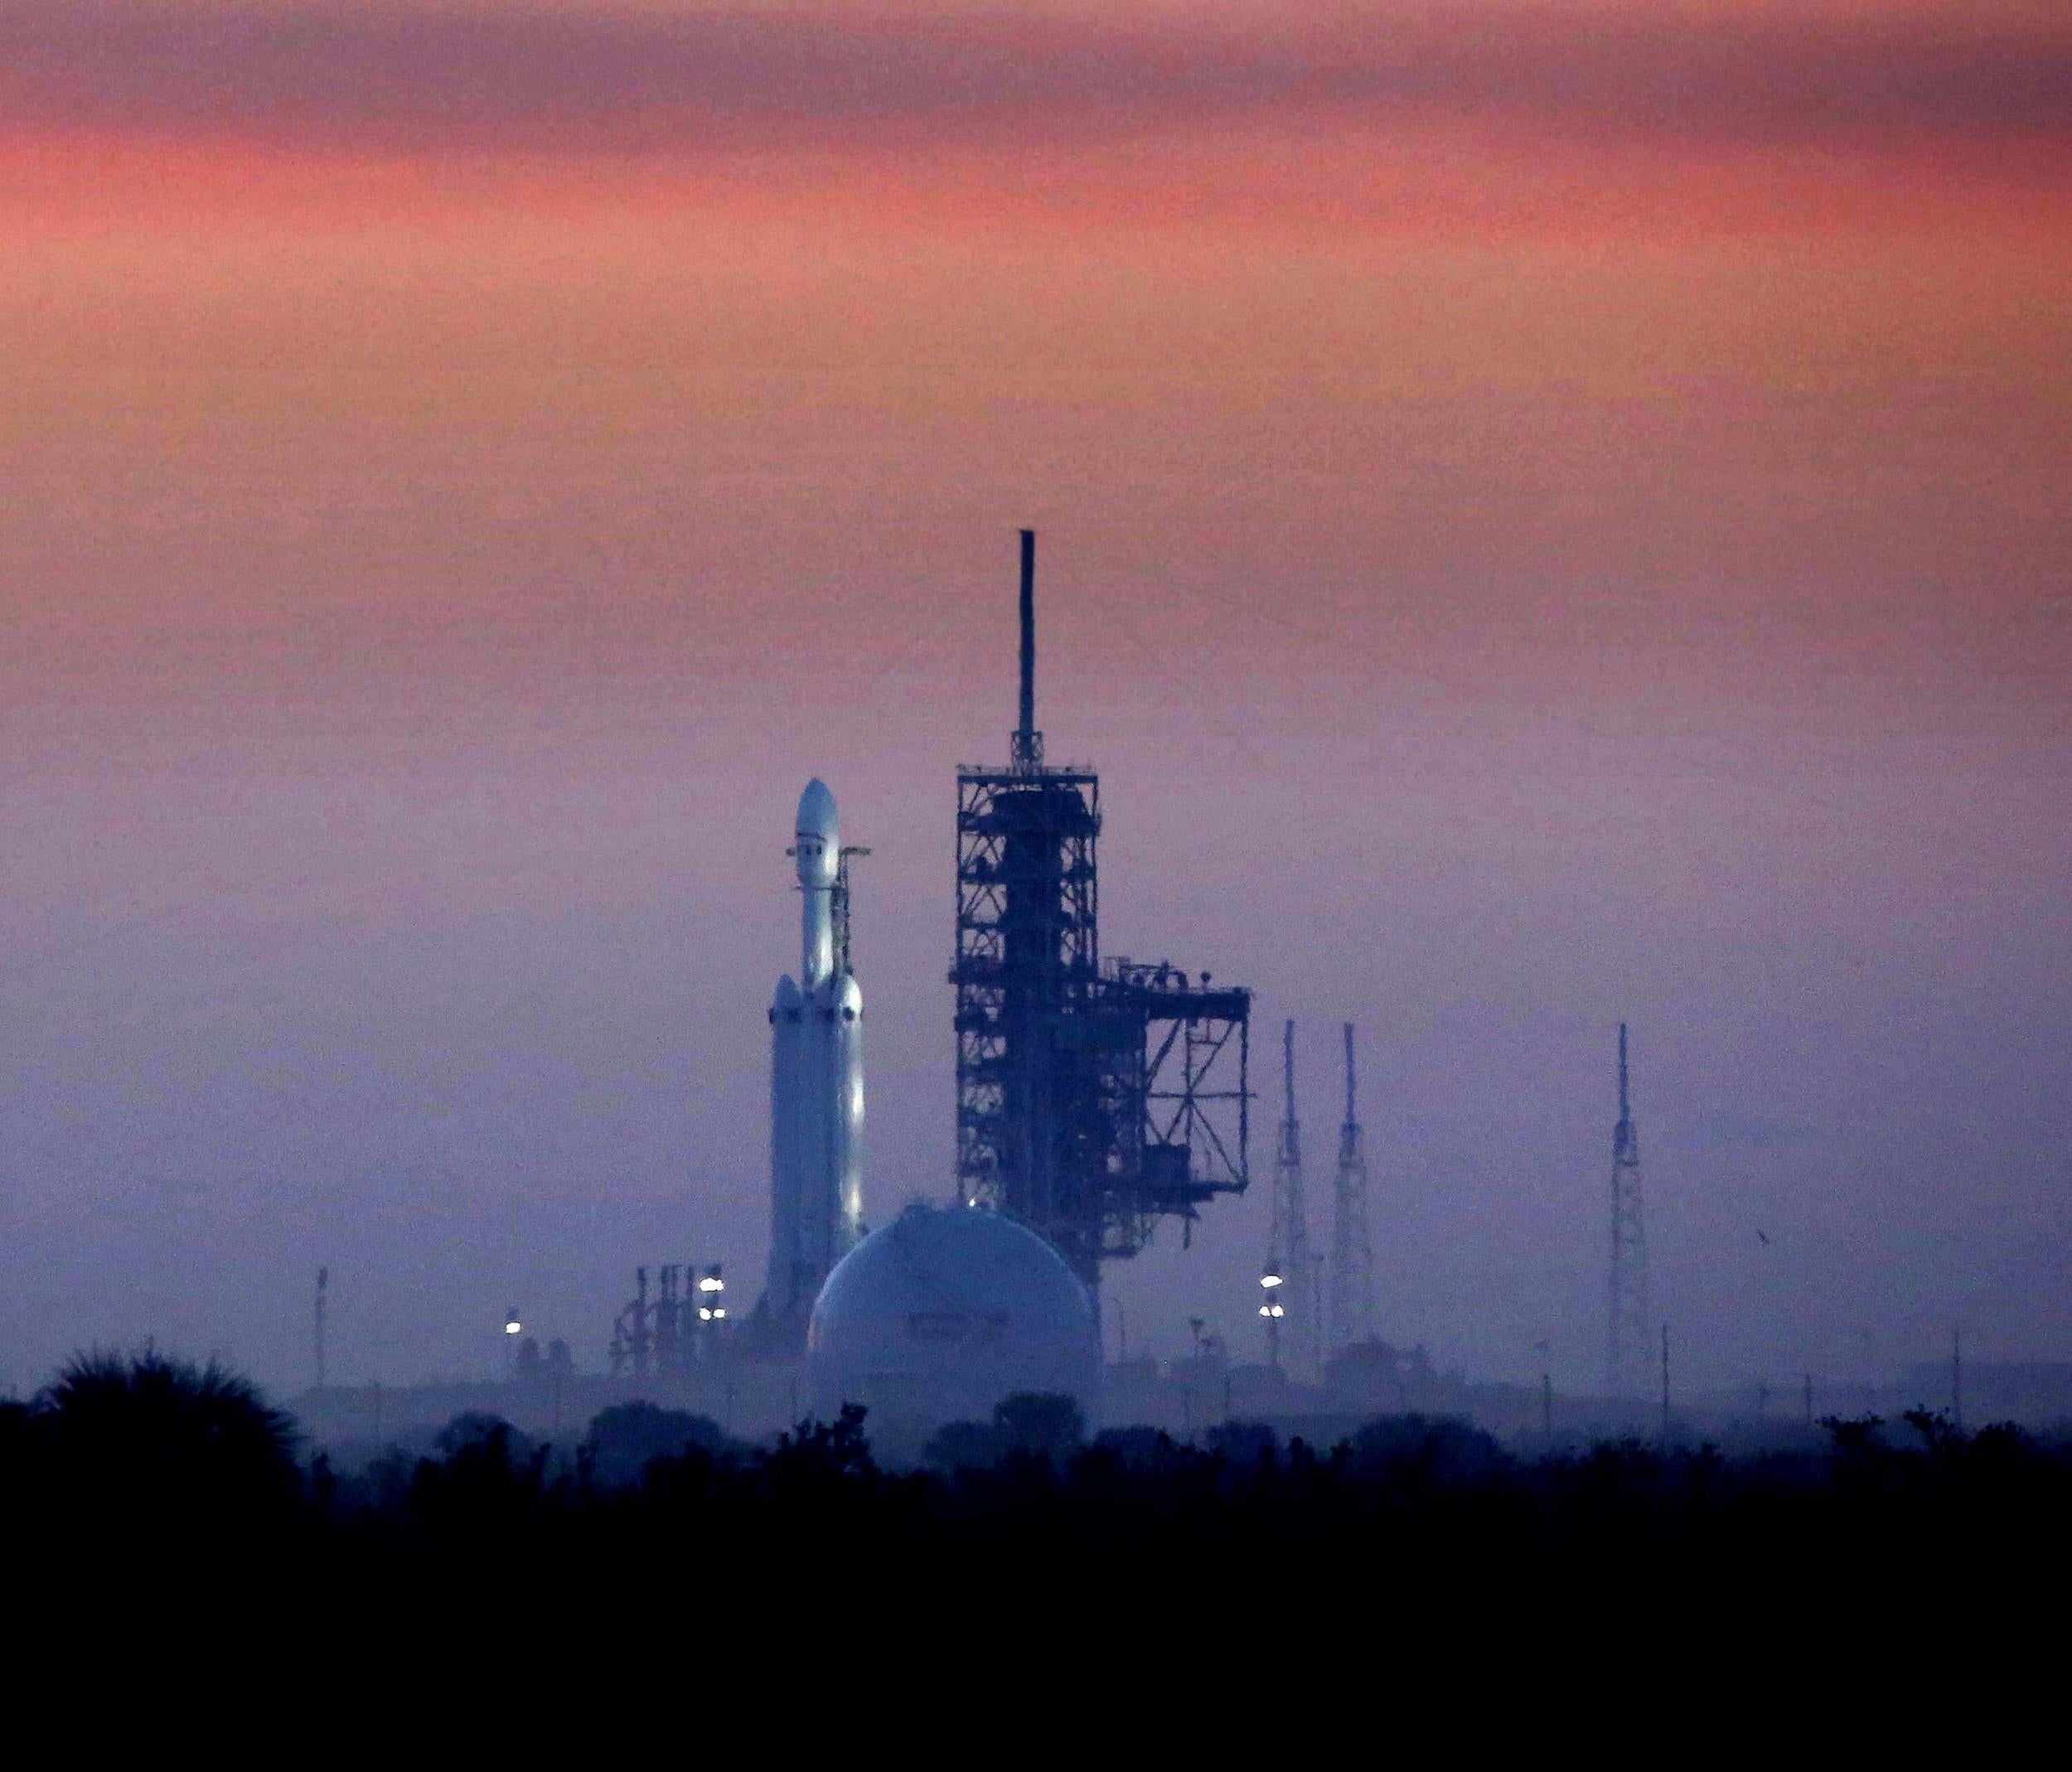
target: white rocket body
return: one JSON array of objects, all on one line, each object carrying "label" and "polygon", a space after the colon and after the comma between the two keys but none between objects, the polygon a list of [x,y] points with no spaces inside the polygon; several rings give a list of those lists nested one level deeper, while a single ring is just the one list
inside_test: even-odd
[{"label": "white rocket body", "polygon": [[766,1296],[769,1310],[782,1319],[803,1317],[830,1269],[861,1236],[864,1112],[861,992],[853,976],[841,967],[835,940],[835,896],[841,859],[835,798],[817,777],[808,784],[799,805],[794,853],[801,898],[802,959],[799,980],[781,979],[772,1005],[772,1246]]}]

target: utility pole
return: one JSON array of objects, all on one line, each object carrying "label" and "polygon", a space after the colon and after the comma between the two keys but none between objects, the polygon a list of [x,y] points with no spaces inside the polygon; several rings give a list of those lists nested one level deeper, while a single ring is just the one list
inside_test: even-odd
[{"label": "utility pole", "polygon": [[1372,1259],[1368,1218],[1368,1174],[1363,1147],[1363,1133],[1357,1115],[1354,1027],[1350,1022],[1343,1025],[1347,1109],[1341,1130],[1335,1189],[1330,1309],[1332,1344],[1341,1349],[1372,1339]]},{"label": "utility pole", "polygon": [[1635,1363],[1643,1358],[1641,1340],[1648,1316],[1647,1263],[1641,1206],[1641,1183],[1637,1130],[1631,1113],[1629,1083],[1627,1025],[1621,1022],[1619,1031],[1618,1063],[1619,1116],[1615,1128],[1611,1182],[1612,1208],[1606,1362],[1606,1392],[1612,1398],[1633,1396],[1638,1388]]},{"label": "utility pole", "polygon": [[1953,1324],[1952,1329],[1952,1387],[1953,1424],[1958,1432],[1962,1433],[1963,1426],[1960,1327]]}]

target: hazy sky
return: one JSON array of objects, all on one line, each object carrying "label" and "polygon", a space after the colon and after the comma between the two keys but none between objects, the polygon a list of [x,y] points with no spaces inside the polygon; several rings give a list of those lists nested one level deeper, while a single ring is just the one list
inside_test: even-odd
[{"label": "hazy sky", "polygon": [[[1042,530],[1043,719],[1053,751],[1104,771],[1106,945],[1254,985],[1261,1049],[1300,1016],[1316,1229],[1328,1195],[1336,1021],[1362,1024],[1382,1329],[1480,1373],[1592,1377],[1601,1357],[1613,1028],[1633,1021],[1655,1299],[1703,1376],[1740,1380],[1933,1357],[1957,1319],[1980,1357],[2072,1356],[2072,766],[2068,413],[2072,411],[2072,16],[2060,0],[1276,3],[961,7],[547,0],[0,0],[0,441],[5,1104],[0,1113],[0,1384],[28,1385],[73,1345],[150,1335],[302,1382],[311,1275],[330,1264],[341,1376],[489,1368],[506,1303],[594,1360],[637,1261],[723,1258],[748,1283],[764,1257],[764,1003],[796,946],[787,827],[805,777],[825,774],[858,841],[875,1213],[948,1189],[952,767],[1004,755],[1012,703],[1014,528]],[[1134,1344],[1175,1350],[1198,1313],[1250,1342],[1272,1142],[1266,1109],[1254,1195],[1114,1277]]]}]

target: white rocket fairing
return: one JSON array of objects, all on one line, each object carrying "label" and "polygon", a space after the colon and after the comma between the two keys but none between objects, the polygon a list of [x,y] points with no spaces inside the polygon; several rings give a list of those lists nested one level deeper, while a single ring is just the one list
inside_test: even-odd
[{"label": "white rocket fairing", "polygon": [[861,992],[845,964],[845,942],[840,940],[841,857],[836,806],[830,792],[817,777],[808,784],[799,803],[794,854],[802,903],[802,958],[800,978],[781,978],[772,1005],[772,1242],[765,1308],[781,1320],[804,1317],[831,1266],[861,1237],[864,1113]]}]

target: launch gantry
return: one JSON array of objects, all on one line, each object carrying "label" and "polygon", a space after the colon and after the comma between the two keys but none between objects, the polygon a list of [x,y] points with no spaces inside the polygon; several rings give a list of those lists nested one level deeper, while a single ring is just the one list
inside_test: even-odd
[{"label": "launch gantry", "polygon": [[1021,531],[1020,715],[1007,770],[966,767],[958,772],[956,990],[958,1196],[965,1203],[993,1205],[1048,1237],[1088,1285],[1098,1285],[1100,1262],[1136,1254],[1163,1216],[1191,1224],[1205,1201],[1247,1184],[1249,990],[1193,980],[1172,965],[1101,960],[1097,845],[1101,826],[1098,776],[1087,769],[1048,767],[1034,719],[1034,534]]}]

